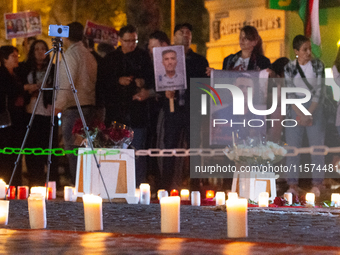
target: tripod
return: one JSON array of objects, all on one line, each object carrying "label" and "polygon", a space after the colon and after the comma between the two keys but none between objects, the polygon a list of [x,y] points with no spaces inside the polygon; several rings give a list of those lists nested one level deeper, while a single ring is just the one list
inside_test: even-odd
[{"label": "tripod", "polygon": [[[53,134],[55,123],[54,124],[55,103],[57,94],[56,91],[60,90],[59,83],[59,67],[60,63],[59,58],[59,52],[62,57],[62,61],[64,62],[67,75],[76,104],[79,115],[81,119],[88,143],[93,153],[96,164],[98,170],[104,187],[108,198],[111,204],[111,200],[104,181],[96,155],[94,152],[93,144],[88,131],[89,129],[86,124],[85,118],[82,111],[77,94],[77,92],[66,61],[63,50],[63,43],[62,38],[58,37],[52,39],[52,43],[53,47],[49,51],[45,53],[46,55],[53,51],[53,55],[49,62],[41,87],[40,87],[38,96],[25,134],[21,147],[20,152],[14,164],[14,168],[8,186],[10,186],[15,175],[16,170],[21,158],[21,155],[27,140],[35,115],[35,113],[42,95],[43,91],[48,90],[53,90],[52,98],[51,121],[50,125],[49,144],[49,152],[52,152]],[[52,66],[54,58],[56,61],[53,82],[53,88],[45,88]],[[48,153],[47,166],[46,187],[47,185],[49,180],[51,160],[51,153]],[[46,198],[47,200],[48,189],[46,188]],[[11,189],[8,189],[8,194]]]}]

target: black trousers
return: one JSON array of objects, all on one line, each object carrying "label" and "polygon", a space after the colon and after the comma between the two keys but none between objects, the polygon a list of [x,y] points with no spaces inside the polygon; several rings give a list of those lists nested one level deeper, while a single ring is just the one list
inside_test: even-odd
[{"label": "black trousers", "polygon": [[[35,115],[26,143],[25,148],[38,148],[47,149],[49,146],[49,141],[51,121],[51,116]],[[25,155],[25,159],[27,168],[27,177],[29,181],[29,186],[44,186],[46,181],[45,165],[47,165],[48,155]],[[50,181],[56,181],[57,186],[59,186],[58,165],[58,157],[53,155],[52,154],[50,169],[50,175],[49,177]],[[54,124],[52,148],[59,148],[58,143],[58,120],[55,116]],[[32,114],[26,114],[26,123],[28,124]]]}]

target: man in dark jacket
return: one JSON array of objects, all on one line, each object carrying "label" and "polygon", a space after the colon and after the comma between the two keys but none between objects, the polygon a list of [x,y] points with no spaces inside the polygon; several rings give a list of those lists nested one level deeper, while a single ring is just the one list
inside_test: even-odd
[{"label": "man in dark jacket", "polygon": [[[200,131],[200,124],[198,118],[191,119],[198,121],[197,123],[190,123],[190,78],[202,78],[207,77],[205,72],[209,62],[202,56],[192,51],[190,47],[191,46],[192,32],[192,25],[188,23],[176,25],[174,31],[174,41],[175,45],[183,45],[185,52],[186,71],[187,81],[187,90],[171,91],[165,91],[166,98],[164,106],[164,145],[166,149],[177,148],[182,134],[188,147],[195,148],[200,147],[200,143],[199,139],[191,139],[196,144],[190,143],[190,132],[190,131],[199,137]],[[163,188],[167,189],[178,188],[175,186],[182,185],[179,182],[177,177],[181,175],[185,177],[189,175],[188,171],[181,172],[178,175],[175,171],[178,167],[174,166],[174,157],[168,157],[164,159],[163,173],[162,171]],[[169,105],[169,99],[174,98],[174,104],[175,108],[174,112],[170,112]],[[192,178],[191,182],[191,188],[197,190],[197,185],[192,185],[195,181]],[[197,130],[190,130],[190,124]],[[175,175],[178,183],[173,179]],[[191,157],[191,163],[193,162]]]},{"label": "man in dark jacket", "polygon": [[[148,118],[147,113],[147,103],[140,95],[153,87],[153,70],[151,61],[148,52],[137,47],[138,37],[136,28],[131,25],[127,25],[119,30],[119,40],[121,44],[115,51],[106,55],[99,68],[97,87],[97,105],[104,104],[106,111],[105,121],[108,126],[114,121],[130,126],[134,131],[134,138],[131,145],[138,149],[144,149],[146,134],[146,130]],[[146,173],[145,157],[140,157],[136,162],[136,182],[137,186],[144,181]]]}]

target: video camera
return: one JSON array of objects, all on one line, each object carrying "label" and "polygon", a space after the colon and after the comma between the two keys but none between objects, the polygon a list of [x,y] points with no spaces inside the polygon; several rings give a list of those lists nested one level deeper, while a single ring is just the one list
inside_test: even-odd
[{"label": "video camera", "polygon": [[69,28],[68,26],[58,25],[50,25],[49,28],[48,34],[49,36],[60,37],[69,37]]}]

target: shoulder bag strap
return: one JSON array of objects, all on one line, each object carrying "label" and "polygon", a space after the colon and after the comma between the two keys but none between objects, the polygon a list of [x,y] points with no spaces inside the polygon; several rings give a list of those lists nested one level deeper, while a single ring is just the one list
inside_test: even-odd
[{"label": "shoulder bag strap", "polygon": [[301,77],[304,82],[307,86],[310,91],[311,91],[312,95],[316,94],[315,93],[315,91],[312,85],[310,84],[306,78],[306,77],[298,62],[298,60],[296,60],[296,66]]}]

